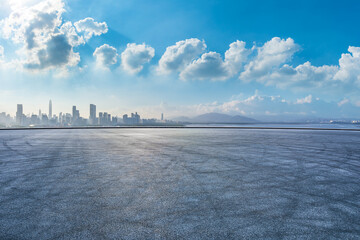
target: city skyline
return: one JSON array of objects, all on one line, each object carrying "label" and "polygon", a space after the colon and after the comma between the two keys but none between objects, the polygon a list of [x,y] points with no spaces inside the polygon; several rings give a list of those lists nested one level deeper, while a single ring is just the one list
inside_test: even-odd
[{"label": "city skyline", "polygon": [[[310,1],[292,2],[281,0],[269,1],[215,1],[175,2],[160,0],[150,2],[142,0],[128,2],[111,0],[104,3],[96,1],[30,0],[18,1],[6,0],[0,9],[0,111],[15,114],[13,106],[18,103],[29,103],[26,108],[30,112],[46,111],[49,106],[44,102],[51,98],[54,102],[53,109],[64,112],[75,102],[82,113],[90,115],[87,104],[95,99],[99,108],[118,114],[135,109],[148,118],[156,117],[165,111],[169,117],[190,116],[213,112],[267,119],[272,116],[290,119],[329,117],[336,118],[360,118],[360,76],[360,33],[353,30],[353,23],[359,21],[360,3],[350,0],[340,4],[335,1]],[[254,8],[257,14],[252,14]]]},{"label": "city skyline", "polygon": [[16,104],[16,114],[13,116],[5,112],[0,112],[0,128],[15,127],[63,127],[86,126],[111,126],[142,125],[146,126],[153,125],[177,125],[181,124],[177,121],[168,120],[164,118],[164,114],[163,112],[159,118],[141,118],[139,114],[136,111],[129,114],[125,113],[120,116],[109,113],[105,111],[97,111],[97,106],[94,104],[89,104],[89,110],[90,114],[88,118],[80,112],[76,105],[72,106],[71,112],[60,112],[57,114],[53,114],[52,100],[49,100],[49,109],[48,113],[42,112],[40,108],[38,115],[33,113],[29,114],[25,113],[23,104]]}]

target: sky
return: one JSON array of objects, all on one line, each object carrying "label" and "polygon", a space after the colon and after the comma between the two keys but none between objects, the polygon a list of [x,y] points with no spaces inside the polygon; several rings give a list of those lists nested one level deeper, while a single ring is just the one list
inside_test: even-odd
[{"label": "sky", "polygon": [[170,0],[108,0],[104,1],[80,0],[0,0],[0,111],[15,115],[17,103],[22,103],[26,114],[37,113],[39,109],[47,113],[49,99],[53,102],[54,114],[71,112],[72,106],[76,105],[83,117],[89,117],[89,103],[97,104],[97,110],[120,116],[124,114],[137,111],[144,118],[160,117],[161,112],[168,118],[182,116],[193,116],[209,112],[215,112],[252,117],[261,120],[328,118],[337,119],[345,118],[360,119],[360,31],[357,26],[360,21],[360,1],[339,1],[305,0],[301,1],[231,0],[184,1]]}]

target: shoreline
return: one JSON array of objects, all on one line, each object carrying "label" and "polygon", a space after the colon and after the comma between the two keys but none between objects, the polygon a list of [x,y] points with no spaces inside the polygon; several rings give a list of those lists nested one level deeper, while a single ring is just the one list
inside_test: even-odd
[{"label": "shoreline", "polygon": [[23,127],[25,128],[0,128],[0,131],[8,131],[15,130],[13,131],[26,130],[67,130],[65,129],[71,130],[75,130],[98,129],[229,129],[250,130],[304,130],[327,131],[351,131],[360,132],[360,129],[344,128],[320,128],[308,127],[310,128],[302,127],[261,127],[247,126],[249,127],[243,126],[227,126],[229,127],[223,126],[185,126],[91,126],[87,127],[47,127],[29,128]]}]

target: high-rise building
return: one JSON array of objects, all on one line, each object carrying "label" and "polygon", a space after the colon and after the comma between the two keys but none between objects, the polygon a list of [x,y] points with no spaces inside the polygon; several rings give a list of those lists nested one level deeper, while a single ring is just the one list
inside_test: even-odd
[{"label": "high-rise building", "polygon": [[103,113],[103,117],[101,125],[107,125],[108,123],[107,124],[108,118],[108,114],[109,113],[105,112]]},{"label": "high-rise building", "polygon": [[72,114],[73,122],[75,120],[76,110],[76,106],[73,106],[72,109]]},{"label": "high-rise building", "polygon": [[73,117],[72,122],[75,123],[80,117],[79,110],[76,109],[76,106],[73,106],[72,111],[72,119]]},{"label": "high-rise building", "polygon": [[51,119],[52,119],[53,115],[52,114],[52,102],[50,99],[49,104],[49,114],[48,118]]},{"label": "high-rise building", "polygon": [[16,121],[18,125],[22,125],[23,121],[23,105],[21,104],[17,104],[16,120]]},{"label": "high-rise building", "polygon": [[31,116],[30,123],[34,125],[39,123],[39,119],[37,115],[33,114]]},{"label": "high-rise building", "polygon": [[123,115],[123,120],[124,124],[131,125],[136,125],[140,124],[140,115],[137,114],[137,111],[134,115],[134,113],[131,113],[131,117],[130,118],[127,114]]},{"label": "high-rise building", "polygon": [[140,114],[139,116],[137,112],[136,112],[133,117],[134,119],[134,124],[140,124]]},{"label": "high-rise building", "polygon": [[92,104],[90,104],[90,114],[89,118],[90,124],[96,124],[96,105]]},{"label": "high-rise building", "polygon": [[165,114],[161,113],[161,121],[165,120],[164,119],[164,115]]},{"label": "high-rise building", "polygon": [[99,112],[99,116],[98,123],[99,125],[103,125],[103,113],[101,112]]},{"label": "high-rise building", "polygon": [[124,124],[128,124],[129,122],[129,120],[127,119],[129,119],[127,114],[124,114],[123,117],[123,122]]}]

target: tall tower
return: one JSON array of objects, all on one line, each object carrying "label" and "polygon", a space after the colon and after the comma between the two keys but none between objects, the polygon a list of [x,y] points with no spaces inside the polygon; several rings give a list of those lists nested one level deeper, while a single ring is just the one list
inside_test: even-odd
[{"label": "tall tower", "polygon": [[165,120],[164,119],[164,115],[165,114],[161,113],[161,121]]},{"label": "tall tower", "polygon": [[23,115],[23,105],[21,104],[17,104],[16,120],[16,121],[18,125],[22,125]]},{"label": "tall tower", "polygon": [[90,114],[89,118],[90,124],[96,124],[96,105],[92,104],[90,104]]},{"label": "tall tower", "polygon": [[52,119],[52,102],[50,99],[49,104],[49,119]]},{"label": "tall tower", "polygon": [[72,110],[72,114],[73,122],[72,120],[73,124],[77,119],[77,111],[76,106],[73,106]]}]

